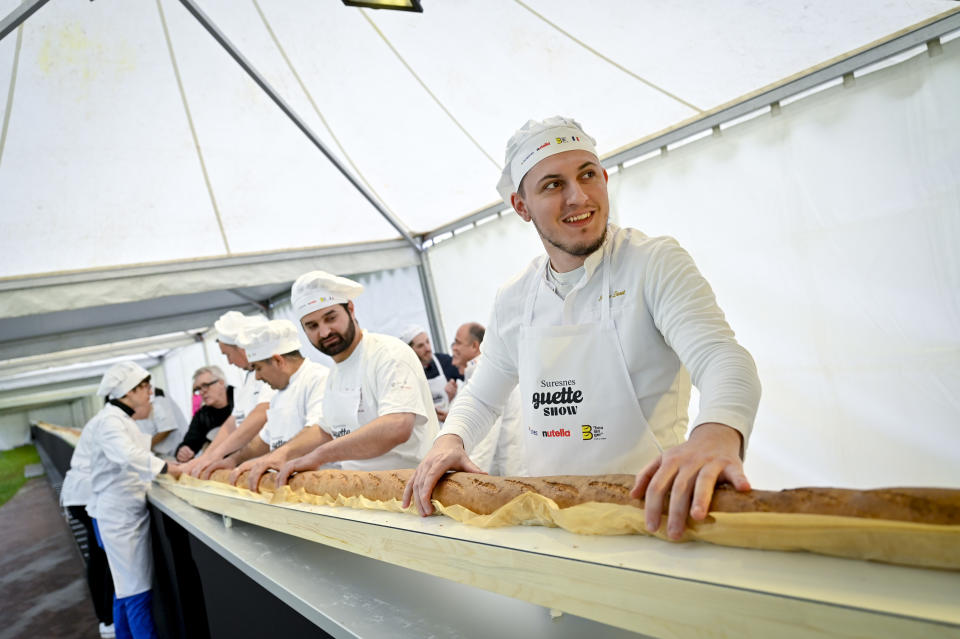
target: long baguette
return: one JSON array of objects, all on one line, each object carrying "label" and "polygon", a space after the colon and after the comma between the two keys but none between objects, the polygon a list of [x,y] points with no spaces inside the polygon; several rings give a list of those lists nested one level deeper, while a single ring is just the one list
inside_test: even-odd
[{"label": "long baguette", "polygon": [[[737,513],[759,512],[825,515],[943,525],[960,525],[960,490],[933,488],[892,488],[868,490],[855,490],[835,488],[801,488],[778,491],[755,490],[741,493],[728,486],[719,486],[714,492],[710,512]],[[552,499],[561,509],[588,502],[611,503],[643,508],[644,501],[628,497],[635,478],[631,475],[567,476],[523,478],[519,477],[500,477],[467,473],[449,473],[439,482],[432,497],[446,506],[459,505],[481,515],[490,514],[522,493],[531,491]],[[367,471],[322,470],[297,474],[290,481],[290,488],[316,495],[353,497],[360,496],[379,501],[399,500],[413,470]],[[267,474],[260,481],[260,492],[274,492],[273,474]],[[217,471],[211,479],[226,483],[229,472]],[[236,485],[246,486],[246,474],[242,474]],[[664,514],[669,506],[664,503]]]}]

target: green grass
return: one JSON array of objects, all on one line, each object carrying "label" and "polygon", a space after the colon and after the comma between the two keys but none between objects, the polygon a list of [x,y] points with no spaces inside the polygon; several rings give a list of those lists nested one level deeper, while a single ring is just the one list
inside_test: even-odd
[{"label": "green grass", "polygon": [[7,451],[0,451],[0,507],[17,493],[20,488],[26,481],[24,477],[24,467],[29,464],[40,463],[40,459],[33,445],[26,445]]}]

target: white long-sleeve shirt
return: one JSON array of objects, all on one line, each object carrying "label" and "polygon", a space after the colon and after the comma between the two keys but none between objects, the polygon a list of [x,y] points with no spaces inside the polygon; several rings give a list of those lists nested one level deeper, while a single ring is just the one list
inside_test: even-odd
[{"label": "white long-sleeve shirt", "polygon": [[[524,448],[519,388],[514,388],[505,403],[503,410],[486,435],[471,448],[465,449],[471,461],[489,474],[503,476],[522,476],[526,474],[524,466]],[[467,363],[463,382],[458,382],[459,390],[453,401],[454,405],[460,398],[462,389],[470,382],[482,355]]]},{"label": "white long-sleeve shirt", "polygon": [[60,498],[62,507],[75,505],[86,506],[92,497],[91,476],[91,466],[93,454],[93,446],[92,429],[84,428],[81,432],[70,461],[70,468],[65,475],[61,489]]},{"label": "white long-sleeve shirt", "polygon": [[320,425],[323,421],[323,413],[322,406],[329,369],[325,366],[310,360],[304,359],[299,367],[289,379],[286,387],[277,391],[270,400],[270,406],[267,411],[267,421],[259,433],[260,438],[274,450],[293,438],[305,427]]},{"label": "white long-sleeve shirt", "polygon": [[269,403],[277,392],[265,382],[256,379],[254,371],[245,371],[243,381],[240,386],[235,388],[234,395],[234,406],[232,414],[238,427],[247,416],[261,403]]},{"label": "white long-sleeve shirt", "polygon": [[95,518],[99,517],[97,505],[102,496],[108,495],[118,499],[128,499],[134,504],[143,501],[147,484],[164,468],[164,461],[150,452],[150,437],[140,431],[135,421],[118,407],[108,403],[83,429],[90,429],[92,455],[90,464],[92,497],[87,506],[88,513]]},{"label": "white long-sleeve shirt", "polygon": [[[642,411],[663,449],[683,442],[686,431],[691,378],[700,391],[700,411],[693,426],[711,422],[726,424],[742,433],[745,448],[755,419],[761,388],[752,356],[737,342],[707,282],[697,269],[690,255],[670,237],[648,237],[638,230],[609,225],[606,242],[612,242],[610,290],[611,316],[614,320],[630,377]],[[547,281],[547,255],[539,256],[519,275],[499,290],[481,348],[483,355],[477,371],[450,412],[442,434],[458,434],[468,450],[478,443],[493,423],[518,380],[519,338],[525,301],[534,280],[538,287],[532,322],[538,326],[569,325],[600,321],[603,250],[597,250],[585,260],[583,276],[563,300]]]},{"label": "white long-sleeve shirt", "polygon": [[173,456],[178,445],[183,439],[188,429],[188,423],[180,408],[167,396],[156,396],[151,400],[152,406],[150,417],[143,420],[135,420],[142,432],[152,437],[161,433],[170,432],[167,436],[153,448],[153,452],[161,456]]},{"label": "white long-sleeve shirt", "polygon": [[[413,350],[407,344],[392,336],[364,331],[363,337],[355,349],[347,359],[335,365],[328,381],[328,388],[341,393],[360,387],[360,398],[356,414],[359,429],[385,414],[411,413],[415,416],[414,427],[409,439],[380,456],[368,459],[345,460],[340,463],[344,470],[376,471],[415,467],[423,457],[439,428],[436,412],[423,367]],[[333,437],[340,437],[335,424],[322,423],[321,428]]]}]

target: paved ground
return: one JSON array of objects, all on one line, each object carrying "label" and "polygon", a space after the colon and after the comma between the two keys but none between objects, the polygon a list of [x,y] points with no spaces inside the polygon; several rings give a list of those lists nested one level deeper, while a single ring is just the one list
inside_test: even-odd
[{"label": "paved ground", "polygon": [[83,561],[57,504],[54,493],[45,477],[30,479],[14,497],[0,508],[0,620],[0,639],[35,637],[47,639],[99,639],[98,624],[86,584]]}]

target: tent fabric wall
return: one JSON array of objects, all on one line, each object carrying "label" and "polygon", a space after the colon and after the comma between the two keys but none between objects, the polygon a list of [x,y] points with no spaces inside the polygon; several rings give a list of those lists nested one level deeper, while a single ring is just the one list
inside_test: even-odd
[{"label": "tent fabric wall", "polygon": [[[758,362],[764,393],[746,467],[756,487],[934,485],[960,487],[960,308],[960,111],[960,40],[952,40],[937,57],[925,54],[784,106],[778,116],[765,115],[632,166],[612,177],[613,208],[620,224],[639,228],[650,235],[673,235],[689,250],[714,288],[733,328]],[[509,215],[438,244],[430,253],[446,325],[489,316],[495,288],[542,250],[533,230]],[[477,275],[465,282],[458,279],[466,264]]]},{"label": "tent fabric wall", "polygon": [[[424,233],[494,201],[504,135],[522,124],[517,114],[539,117],[571,112],[590,122],[603,154],[614,151],[751,92],[957,8],[948,0],[843,4],[828,0],[756,0],[683,6],[649,0],[607,0],[602,10],[585,11],[578,0],[469,0],[430,3],[424,14],[362,10],[314,0],[201,0],[200,6],[327,146],[364,180],[407,229]],[[5,215],[0,278],[31,277],[41,273],[136,265],[392,239],[398,235],[176,0],[137,2],[48,2],[0,44],[0,108],[9,124],[0,154],[0,191]],[[0,12],[12,11],[18,0],[0,0]],[[70,292],[48,298],[56,304]]]},{"label": "tent fabric wall", "polygon": [[29,419],[26,411],[17,411],[0,414],[0,451],[7,450],[29,443],[30,433],[29,426]]},{"label": "tent fabric wall", "polygon": [[[208,358],[205,354],[205,345],[201,343],[196,343],[188,346],[178,348],[163,359],[162,366],[166,383],[165,392],[181,409],[188,420],[192,414],[192,389],[193,373],[202,366],[208,365]],[[209,364],[216,364],[221,366],[225,373],[231,367],[226,367],[219,363],[210,361]]]},{"label": "tent fabric wall", "polygon": [[[415,324],[423,327],[429,332],[425,303],[420,287],[417,268],[401,268],[357,275],[345,275],[364,285],[364,291],[354,302],[356,319],[363,330],[396,336],[409,325]],[[299,319],[293,311],[291,303],[287,300],[274,306],[271,310],[271,317],[275,319],[287,319],[297,325],[302,346],[301,351],[308,358],[331,367],[334,362],[310,344],[300,325]]]},{"label": "tent fabric wall", "polygon": [[[417,268],[407,267],[349,276],[365,286],[364,293],[355,301],[356,313],[362,329],[395,335],[409,324],[428,326],[425,305],[420,289]],[[193,371],[204,365],[218,365],[224,372],[229,384],[238,385],[242,380],[242,372],[229,364],[217,347],[215,331],[210,330],[202,342],[175,349],[163,359],[163,369],[167,386],[166,391],[183,410],[189,417]],[[315,349],[308,341],[299,325],[299,318],[295,317],[289,300],[277,302],[270,310],[270,319],[289,319],[298,326],[302,345],[301,352],[309,358],[327,366],[332,366],[332,360]]]},{"label": "tent fabric wall", "polygon": [[292,281],[301,273],[317,268],[337,272],[365,272],[388,268],[400,268],[417,264],[419,259],[411,247],[394,242],[383,245],[357,246],[337,252],[325,251],[293,251],[268,255],[253,255],[240,258],[202,261],[198,260],[184,264],[126,268],[104,273],[94,271],[18,281],[0,282],[0,317],[14,317],[89,307],[133,302],[167,296],[271,284]]}]

